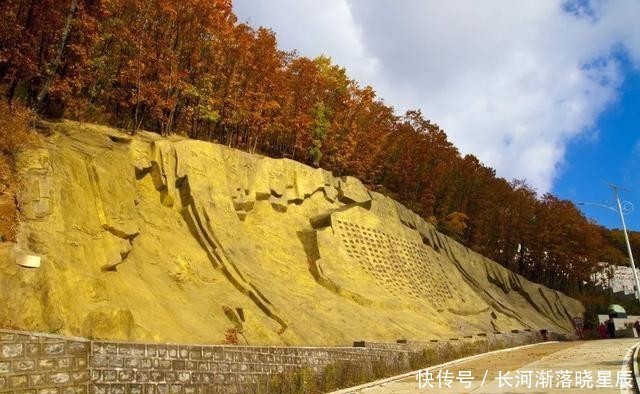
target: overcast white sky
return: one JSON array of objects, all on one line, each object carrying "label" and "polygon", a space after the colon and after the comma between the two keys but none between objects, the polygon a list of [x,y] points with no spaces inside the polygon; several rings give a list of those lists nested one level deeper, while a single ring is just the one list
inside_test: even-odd
[{"label": "overcast white sky", "polygon": [[640,65],[640,0],[593,1],[587,8],[556,0],[468,0],[464,1],[404,0],[234,0],[234,9],[240,20],[255,26],[266,26],[276,31],[281,49],[296,49],[304,56],[313,57],[324,54],[346,68],[350,76],[364,84],[371,84],[381,97],[399,113],[412,108],[422,109],[424,115],[445,129],[452,142],[464,153],[473,153],[507,179],[525,178],[540,192],[549,191],[560,170],[568,140],[584,135],[597,138],[593,125],[600,114],[615,101],[624,77],[618,59],[621,52],[629,56],[636,67]]}]

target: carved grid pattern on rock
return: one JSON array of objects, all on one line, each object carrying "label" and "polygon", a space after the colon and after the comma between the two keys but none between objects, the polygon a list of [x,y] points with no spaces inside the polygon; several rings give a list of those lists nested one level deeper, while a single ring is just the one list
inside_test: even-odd
[{"label": "carved grid pattern on rock", "polygon": [[405,239],[391,235],[379,230],[340,220],[336,220],[335,231],[340,237],[348,255],[352,258],[382,286],[394,295],[407,295],[415,299],[426,300],[431,303],[439,310],[445,309],[451,299],[455,297],[462,300],[454,286],[450,282],[447,274],[440,262],[430,259],[425,245],[409,241]]}]

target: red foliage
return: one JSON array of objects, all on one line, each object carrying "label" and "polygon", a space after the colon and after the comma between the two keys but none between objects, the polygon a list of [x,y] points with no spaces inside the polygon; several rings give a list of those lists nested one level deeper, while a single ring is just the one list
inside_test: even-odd
[{"label": "red foliage", "polygon": [[238,345],[238,333],[236,329],[234,328],[230,328],[225,331],[225,338],[224,343],[228,345]]},{"label": "red foliage", "polygon": [[472,155],[462,157],[443,131],[415,110],[399,116],[376,96],[372,87],[363,87],[348,77],[344,69],[332,64],[329,58],[310,59],[279,50],[274,32],[238,24],[229,0],[3,0],[0,5],[0,83],[10,101],[20,99],[44,113],[109,123],[134,131],[143,128],[163,133],[179,132],[198,139],[210,140],[276,157],[287,157],[332,170],[341,175],[352,175],[394,197],[464,243],[529,278],[565,291],[579,290],[599,260],[622,261],[617,237],[589,222],[572,204],[549,195],[539,197],[525,182],[506,182]]}]

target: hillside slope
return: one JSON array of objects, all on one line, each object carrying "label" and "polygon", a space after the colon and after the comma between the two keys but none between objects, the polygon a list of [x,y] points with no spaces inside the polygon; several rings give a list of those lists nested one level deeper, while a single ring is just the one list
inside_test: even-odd
[{"label": "hillside slope", "polygon": [[[420,340],[526,327],[572,332],[571,317],[582,315],[584,308],[579,302],[560,293],[528,281],[441,234],[421,218],[392,199],[366,189],[355,177],[336,178],[328,172],[285,159],[272,159],[205,142],[178,138],[166,138],[144,132],[132,137],[106,127],[67,122],[51,125],[52,134],[18,160],[25,187],[19,201],[25,216],[15,245],[5,243],[0,250],[0,322],[5,326],[83,336],[158,341],[214,343],[223,342],[226,328],[241,329],[240,343],[328,345],[347,344],[357,339],[389,341],[401,338]],[[29,269],[18,265],[28,254],[42,257],[41,268]]]}]

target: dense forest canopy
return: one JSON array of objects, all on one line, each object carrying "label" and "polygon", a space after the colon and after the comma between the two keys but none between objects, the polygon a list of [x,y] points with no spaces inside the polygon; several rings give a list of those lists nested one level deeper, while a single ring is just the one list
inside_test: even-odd
[{"label": "dense forest canopy", "polygon": [[[48,118],[62,117],[113,125],[133,132],[143,128],[164,134],[177,133],[275,157],[286,157],[331,170],[337,174],[357,176],[371,188],[394,197],[461,242],[534,281],[573,294],[583,293],[599,261],[626,265],[626,251],[621,231],[610,231],[587,220],[574,204],[549,194],[539,196],[524,180],[506,181],[472,155],[461,155],[442,129],[417,110],[400,115],[376,96],[374,89],[350,79],[345,69],[333,64],[328,56],[311,59],[278,49],[275,33],[265,28],[255,29],[237,22],[230,0],[5,0],[0,5],[0,85],[6,101],[2,106],[5,119],[21,104]],[[631,240],[640,257],[640,234],[634,233]]]}]

